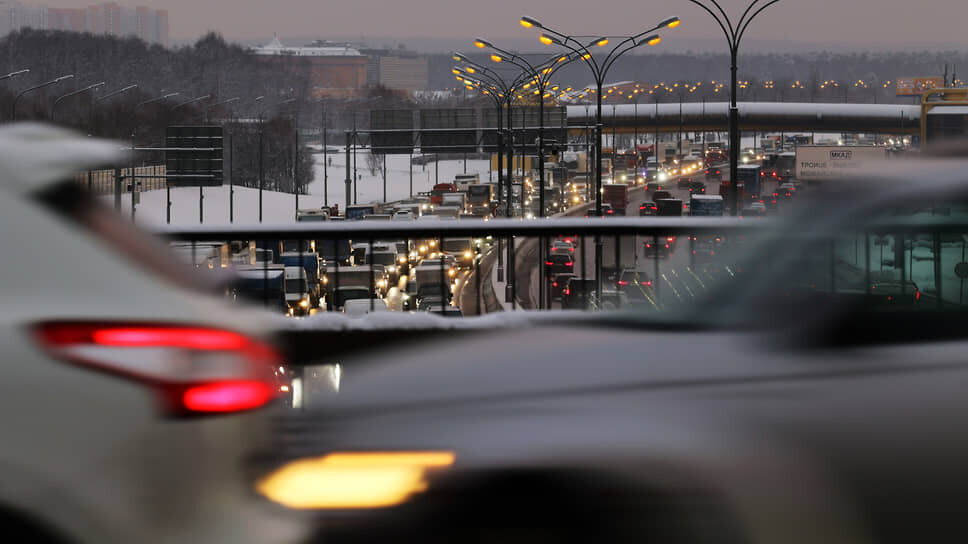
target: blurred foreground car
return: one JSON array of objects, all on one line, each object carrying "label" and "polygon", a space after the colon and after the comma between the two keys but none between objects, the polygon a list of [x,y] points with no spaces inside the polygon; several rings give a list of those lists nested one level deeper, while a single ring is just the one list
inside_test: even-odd
[{"label": "blurred foreground car", "polygon": [[[891,175],[828,185],[838,193],[810,204],[826,191],[817,189],[786,225],[772,223],[756,245],[744,235],[737,255],[717,251],[724,260],[697,273],[688,299],[664,281],[656,293],[656,311],[609,314],[530,314],[531,327],[512,320],[506,327],[457,335],[452,330],[421,343],[349,358],[343,354],[343,383],[337,395],[312,399],[311,409],[294,414],[283,441],[289,462],[257,484],[262,495],[293,508],[316,510],[325,521],[320,538],[387,541],[708,542],[896,542],[961,541],[968,484],[963,465],[968,452],[968,396],[968,315],[963,283],[965,241],[968,234],[968,193],[963,164],[933,166],[896,164]],[[884,304],[888,284],[891,296],[905,296],[904,304]],[[931,252],[915,242],[933,240]]]},{"label": "blurred foreground car", "polygon": [[292,515],[255,497],[249,490],[253,459],[266,453],[269,436],[267,405],[277,396],[280,358],[260,337],[261,319],[205,293],[189,267],[184,269],[165,245],[136,231],[131,224],[100,205],[70,178],[74,170],[99,166],[119,159],[117,146],[41,125],[23,124],[0,128],[0,246],[5,256],[0,267],[0,340],[3,362],[0,468],[0,523],[6,536],[20,542],[291,542],[304,530]]}]

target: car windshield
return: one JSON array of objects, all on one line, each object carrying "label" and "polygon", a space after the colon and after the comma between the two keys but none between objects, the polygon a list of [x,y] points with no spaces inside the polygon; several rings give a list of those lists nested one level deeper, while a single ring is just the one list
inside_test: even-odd
[{"label": "car windshield", "polygon": [[[962,266],[968,246],[968,229],[951,231],[947,225],[968,225],[968,195],[962,199],[907,199],[865,207],[846,205],[819,210],[814,206],[805,206],[785,223],[798,228],[782,227],[739,235],[698,235],[670,244],[670,256],[650,261],[644,270],[654,281],[644,293],[648,304],[624,315],[627,319],[718,327],[779,326],[836,307],[866,312],[916,313],[961,311],[967,308],[963,275],[968,277],[968,265]],[[925,225],[920,228],[897,228],[898,222]]]}]

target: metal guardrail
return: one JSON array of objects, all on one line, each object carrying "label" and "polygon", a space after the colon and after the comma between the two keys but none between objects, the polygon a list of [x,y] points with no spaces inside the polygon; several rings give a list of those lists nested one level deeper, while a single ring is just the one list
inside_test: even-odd
[{"label": "metal guardrail", "polygon": [[[406,244],[406,269],[417,265],[421,259],[437,256],[450,240],[471,238],[480,241],[472,259],[455,255],[464,285],[460,299],[465,314],[477,315],[501,308],[501,298],[513,308],[546,309],[552,306],[546,283],[552,276],[547,266],[548,242],[560,236],[578,237],[579,245],[572,260],[574,273],[582,278],[598,278],[594,264],[589,264],[596,244],[615,240],[603,257],[603,267],[618,269],[630,254],[642,249],[620,243],[620,238],[626,236],[650,237],[740,234],[764,226],[768,221],[753,221],[734,218],[691,218],[637,217],[600,219],[559,217],[545,220],[485,219],[391,222],[361,221],[310,222],[285,225],[203,225],[191,227],[164,227],[155,231],[173,242],[191,243],[192,260],[200,267],[221,268],[232,266],[233,259],[224,258],[232,249],[213,251],[212,247],[232,243],[235,251],[248,247],[279,250],[282,240],[299,249],[311,247],[306,241],[315,241],[315,248],[362,243],[370,246],[379,241],[400,241]],[[359,270],[344,259],[334,257],[332,248],[319,279],[328,283],[318,286],[323,309],[338,310],[342,298],[330,298],[344,286],[346,274]],[[440,284],[451,286],[449,280],[456,275],[438,259]],[[371,300],[378,296],[378,281],[371,268],[369,286]],[[269,307],[269,261],[263,260],[266,294],[264,302]],[[492,275],[496,272],[505,293],[497,292]],[[383,295],[397,274],[395,269],[383,285]],[[545,279],[534,279],[531,267],[545,274]],[[218,256],[206,264],[207,254]],[[529,292],[538,284],[537,293]]]},{"label": "metal guardrail", "polygon": [[[469,238],[482,240],[481,253],[462,266],[464,286],[474,285],[462,306],[467,316],[500,309],[500,299],[531,309],[551,308],[552,295],[534,287],[547,284],[548,278],[534,275],[544,261],[544,252],[559,235],[578,238],[573,255],[575,279],[604,281],[606,267],[619,273],[609,278],[609,289],[620,288],[629,253],[634,253],[634,281],[628,286],[639,290],[639,300],[660,309],[698,294],[689,277],[693,276],[704,288],[706,277],[715,283],[716,270],[731,249],[748,248],[747,232],[759,239],[774,238],[782,242],[801,237],[816,239],[817,234],[829,239],[831,232],[813,233],[772,219],[683,217],[679,218],[654,217],[578,218],[563,217],[543,220],[479,220],[384,222],[358,221],[307,223],[284,225],[213,225],[161,228],[155,232],[190,250],[197,267],[222,268],[231,249],[272,245],[286,240],[301,249],[316,241],[315,248],[340,245],[332,241],[363,242],[372,247],[376,241],[405,241],[408,266],[416,266],[419,260],[440,252],[448,240]],[[914,246],[929,243],[934,256],[940,255],[940,248],[956,243],[968,248],[968,226],[962,218],[941,213],[930,217],[892,216],[864,223],[863,230],[851,243],[846,259],[861,264],[861,285],[875,283],[885,260],[881,235],[895,235],[898,244],[909,244],[908,258],[913,262],[897,264],[903,280],[905,266],[913,270],[924,257],[915,255]],[[341,275],[362,270],[341,259],[332,259],[323,263],[330,286],[319,285],[320,295],[331,307],[329,296],[341,286]],[[596,245],[612,242],[603,253],[601,277],[588,259]],[[842,246],[835,257],[833,244],[825,245],[829,267],[845,259]],[[451,276],[442,259],[436,260],[441,285],[450,285]],[[499,269],[509,280],[506,293],[497,292],[499,282],[492,281]],[[942,270],[940,257],[929,263],[935,279],[951,271]],[[378,295],[372,266],[367,287],[371,301]],[[587,309],[589,296],[605,301],[601,291],[589,290],[580,299]],[[925,300],[941,300],[940,294],[922,290]],[[271,263],[262,260],[261,268],[267,275]],[[665,236],[673,245],[662,247]],[[869,264],[876,254],[877,269]],[[968,269],[957,271],[968,279]],[[434,240],[436,251],[426,249]],[[638,237],[628,245],[628,236]]]}]

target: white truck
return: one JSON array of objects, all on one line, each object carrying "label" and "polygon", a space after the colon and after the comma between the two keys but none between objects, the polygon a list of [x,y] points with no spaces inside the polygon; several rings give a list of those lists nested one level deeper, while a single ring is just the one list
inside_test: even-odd
[{"label": "white truck", "polygon": [[819,182],[858,174],[874,164],[887,158],[887,148],[876,146],[828,146],[815,145],[811,146],[798,146],[796,152],[796,178],[802,182]]}]

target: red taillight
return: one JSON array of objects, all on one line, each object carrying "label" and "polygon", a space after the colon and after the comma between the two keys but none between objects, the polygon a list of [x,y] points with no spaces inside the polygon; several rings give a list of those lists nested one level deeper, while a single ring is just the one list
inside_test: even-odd
[{"label": "red taillight", "polygon": [[617,283],[621,286],[625,286],[629,285],[629,282],[623,280],[619,280]]},{"label": "red taillight", "polygon": [[675,240],[675,237],[667,237],[665,241],[672,242]]},{"label": "red taillight", "polygon": [[261,406],[269,402],[275,394],[274,390],[266,383],[247,381],[232,382],[226,381],[194,386],[185,389],[181,395],[181,404],[190,411],[195,412],[226,413],[253,409]]},{"label": "red taillight", "polygon": [[552,266],[555,264],[551,261],[546,261],[545,264],[547,266]]},{"label": "red taillight", "polygon": [[570,289],[566,288],[565,290],[564,288],[564,294],[566,295],[570,295]]},{"label": "red taillight", "polygon": [[565,264],[566,267],[570,267],[573,266],[574,263],[571,261],[567,262]]},{"label": "red taillight", "polygon": [[652,282],[650,281],[644,281],[640,283],[644,286],[651,286],[652,284]]},{"label": "red taillight", "polygon": [[279,385],[272,374],[282,361],[270,346],[238,333],[220,329],[163,324],[125,324],[61,322],[41,324],[35,329],[38,342],[54,356],[78,366],[111,374],[145,385],[157,395],[164,412],[170,415],[183,415],[233,412],[253,409],[265,405],[275,396]]}]

